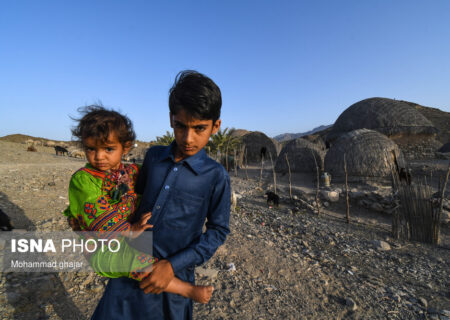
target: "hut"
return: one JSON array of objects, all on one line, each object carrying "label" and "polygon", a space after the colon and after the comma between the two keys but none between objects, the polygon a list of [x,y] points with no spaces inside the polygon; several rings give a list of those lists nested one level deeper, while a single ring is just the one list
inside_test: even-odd
[{"label": "hut", "polygon": [[358,129],[366,128],[377,131],[385,135],[394,141],[401,149],[408,158],[416,159],[421,158],[432,158],[435,152],[442,145],[435,140],[437,130],[430,121],[413,107],[406,102],[385,98],[370,98],[358,102],[352,105],[343,112],[336,121],[327,137],[327,144],[332,144],[342,134]]},{"label": "hut", "polygon": [[449,142],[445,144],[438,150],[438,152],[445,153],[449,153],[450,151],[450,142]]},{"label": "hut", "polygon": [[286,155],[287,155],[291,172],[308,173],[316,173],[316,161],[320,170],[323,171],[323,166],[325,154],[325,147],[324,143],[315,143],[302,137],[296,139],[290,140],[282,149],[276,161],[275,170],[280,173],[288,173],[288,166],[286,160]]},{"label": "hut", "polygon": [[271,138],[261,132],[253,131],[255,132],[250,132],[244,135],[240,138],[242,145],[245,149],[244,158],[246,155],[246,163],[251,164],[260,163],[262,158],[266,161],[270,159],[270,154],[275,162],[278,155],[276,146]]},{"label": "hut", "polygon": [[346,159],[348,176],[349,181],[358,182],[363,182],[369,180],[383,180],[390,179],[392,169],[396,170],[399,167],[404,167],[404,161],[402,153],[398,146],[391,140],[379,132],[367,129],[359,129],[341,135],[333,144],[325,156],[325,171],[330,172],[334,180],[342,181],[345,176],[344,165],[344,154]]}]

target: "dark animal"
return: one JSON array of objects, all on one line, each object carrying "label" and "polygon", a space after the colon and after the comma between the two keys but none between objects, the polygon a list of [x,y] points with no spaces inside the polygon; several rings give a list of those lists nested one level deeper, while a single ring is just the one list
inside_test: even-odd
[{"label": "dark animal", "polygon": [[64,154],[67,154],[68,156],[68,150],[65,148],[60,146],[56,146],[54,147],[56,154],[56,155],[60,155],[64,156]]},{"label": "dark animal", "polygon": [[271,191],[267,191],[269,192],[266,192],[267,198],[267,203],[269,206],[272,205],[278,207],[279,205],[279,196],[275,193]]},{"label": "dark animal", "polygon": [[10,222],[10,220],[8,216],[0,209],[0,231],[11,231],[13,228]]},{"label": "dark animal", "polygon": [[404,182],[409,185],[411,185],[412,178],[410,170],[408,170],[404,168],[400,168],[399,173],[399,178],[400,182]]}]

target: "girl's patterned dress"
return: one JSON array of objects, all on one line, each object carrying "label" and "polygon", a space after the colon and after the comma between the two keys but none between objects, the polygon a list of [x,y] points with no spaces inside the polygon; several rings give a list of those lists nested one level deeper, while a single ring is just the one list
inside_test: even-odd
[{"label": "girl's patterned dress", "polygon": [[125,165],[121,164],[119,169],[105,172],[94,169],[89,163],[84,168],[80,169],[72,176],[69,187],[69,206],[62,214],[78,221],[82,231],[94,231],[98,238],[107,239],[116,238],[120,243],[120,250],[114,252],[97,250],[90,258],[90,264],[97,273],[110,278],[129,277],[137,280],[141,280],[137,271],[154,263],[156,259],[150,255],[141,252],[131,247],[122,236],[118,236],[119,232],[130,230],[131,226],[127,219],[135,210],[139,199],[134,190],[139,167],[134,164]]}]

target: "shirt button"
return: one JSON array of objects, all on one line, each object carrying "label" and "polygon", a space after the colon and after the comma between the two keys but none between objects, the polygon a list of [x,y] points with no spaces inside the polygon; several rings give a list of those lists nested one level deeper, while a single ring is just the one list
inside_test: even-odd
[{"label": "shirt button", "polygon": [[164,188],[166,189],[164,190],[169,190],[170,186],[168,185],[167,184]]},{"label": "shirt button", "polygon": [[160,208],[159,204],[156,208],[156,209],[160,209]]},{"label": "shirt button", "polygon": [[172,170],[176,172],[177,170],[178,172],[178,168],[176,167]]}]

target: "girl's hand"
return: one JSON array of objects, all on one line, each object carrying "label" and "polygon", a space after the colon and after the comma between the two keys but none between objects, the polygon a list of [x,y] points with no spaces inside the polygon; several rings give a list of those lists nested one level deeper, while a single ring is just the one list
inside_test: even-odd
[{"label": "girl's hand", "polygon": [[152,214],[153,213],[150,212],[143,214],[138,222],[131,224],[131,227],[127,236],[134,239],[141,235],[146,229],[153,228],[153,225],[147,223],[150,218],[151,218]]}]

